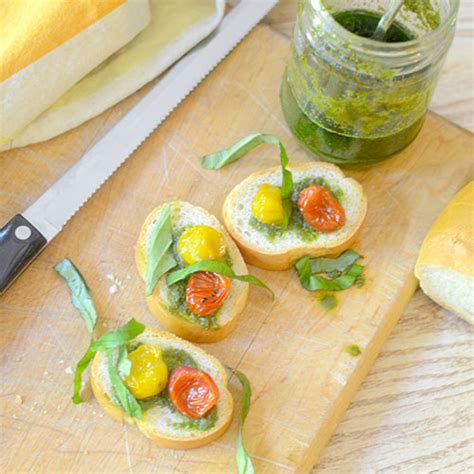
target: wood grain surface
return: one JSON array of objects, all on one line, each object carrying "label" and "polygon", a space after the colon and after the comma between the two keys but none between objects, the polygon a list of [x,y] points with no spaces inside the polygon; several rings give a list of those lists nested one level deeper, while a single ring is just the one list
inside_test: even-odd
[{"label": "wood grain surface", "polygon": [[[89,203],[33,266],[12,288],[0,308],[2,363],[1,412],[2,472],[103,472],[120,471],[141,472],[226,472],[233,469],[233,444],[236,426],[207,452],[205,465],[199,452],[179,453],[158,451],[133,429],[123,428],[102,416],[94,401],[80,407],[71,407],[69,396],[71,375],[68,370],[77,359],[77,350],[86,344],[84,332],[68,302],[62,283],[56,280],[45,289],[43,280],[59,257],[68,254],[86,268],[99,308],[110,327],[134,316],[152,323],[140,294],[141,288],[123,242],[130,244],[153,197],[143,191],[133,196],[130,189],[146,183],[150,176],[156,179],[156,199],[175,197],[170,186],[158,192],[164,176],[176,178],[176,170],[169,166],[159,170],[156,162],[161,157],[172,160],[184,156],[193,173],[199,173],[190,157],[198,155],[205,143],[218,147],[226,144],[230,134],[237,134],[245,113],[240,109],[225,133],[204,139],[191,133],[194,121],[201,118],[194,109],[182,106],[125,167],[93,198],[105,204],[100,206]],[[472,466],[472,420],[469,409],[472,397],[472,335],[467,326],[417,293],[396,331],[320,460],[318,472],[364,472],[385,471],[426,472],[438,469],[448,472],[462,472]],[[143,94],[144,90],[90,122],[83,128],[66,133],[67,140],[57,139],[53,157],[47,144],[15,151],[0,156],[0,221],[19,211],[58,177],[86,150]],[[257,384],[253,418],[249,419],[247,434],[260,440],[251,450],[259,471],[276,472],[291,469],[301,461],[303,448],[287,457],[288,448],[275,441],[291,432],[291,425],[265,424],[261,415],[269,396],[265,378]],[[263,99],[271,86],[259,83],[258,96],[238,86],[230,97],[238,102],[252,100],[265,119],[262,126],[286,138],[288,132],[278,121],[279,111]],[[209,349],[228,363],[242,362],[242,368],[250,374],[263,372],[261,367],[228,346],[217,344]],[[267,325],[279,317],[265,309],[259,293],[254,310],[258,321],[246,323],[235,335],[238,341],[255,324]],[[109,293],[108,273],[117,273],[125,286],[112,298]],[[212,95],[203,92],[204,83],[195,95],[206,110],[216,105]],[[447,124],[450,136],[464,136],[463,152],[472,150],[472,138]],[[219,213],[209,194],[204,192],[202,203]],[[439,132],[446,125],[433,115],[429,122]],[[200,121],[201,127],[211,127],[213,120],[207,115]],[[272,440],[264,439],[263,428],[271,430]],[[247,66],[251,64],[253,55],[248,54],[242,62]],[[214,87],[229,87],[228,83],[216,81]],[[104,235],[109,239],[109,248],[102,248]],[[119,267],[115,263],[117,254],[124,255]],[[277,278],[277,285],[286,283],[285,276]],[[67,342],[57,334],[69,334]],[[264,43],[258,42],[253,47],[256,51]],[[267,161],[272,153],[267,151],[263,155]],[[233,382],[233,392],[238,398],[238,390]],[[304,443],[293,431],[292,438]],[[29,377],[17,377],[28,370]],[[231,70],[232,79],[240,71]],[[299,147],[292,141],[292,152]],[[225,70],[228,61],[218,68]]]},{"label": "wood grain surface", "polygon": [[[412,299],[328,444],[323,452],[313,473],[346,473],[397,472],[419,473],[438,472],[461,473],[474,471],[474,417],[472,408],[474,397],[474,340],[472,327],[438,306],[418,290]],[[470,131],[474,131],[474,0],[461,0],[456,33],[431,104],[431,109]],[[267,17],[266,22],[286,36],[290,36],[294,22],[297,0],[281,0]],[[466,149],[474,159],[474,149]]]}]

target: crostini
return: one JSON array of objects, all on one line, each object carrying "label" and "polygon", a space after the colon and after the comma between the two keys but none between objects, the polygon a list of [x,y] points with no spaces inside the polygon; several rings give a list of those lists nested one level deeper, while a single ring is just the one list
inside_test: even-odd
[{"label": "crostini", "polygon": [[[194,342],[209,343],[221,340],[233,330],[238,316],[245,307],[248,294],[248,282],[232,279],[215,271],[202,271],[196,272],[170,285],[168,276],[171,272],[204,262],[220,262],[238,275],[247,274],[247,267],[237,247],[219,221],[204,209],[182,201],[174,201],[154,209],[145,220],[136,246],[136,263],[139,273],[147,285],[147,294],[146,299],[151,312],[165,329],[181,337]],[[154,267],[163,266],[155,282],[151,281],[153,270],[151,260],[155,261]],[[163,218],[167,218],[169,230],[167,238],[163,238]],[[157,253],[161,259],[161,263],[156,264]]]},{"label": "crostini", "polygon": [[201,164],[206,169],[219,169],[236,161],[255,148],[263,144],[270,144],[279,147],[281,167],[267,169],[253,174],[236,186],[226,198],[223,207],[223,213],[225,226],[240,248],[247,263],[271,270],[289,270],[302,256],[315,257],[341,253],[351,245],[361,227],[367,211],[367,200],[360,184],[353,179],[345,177],[340,169],[335,165],[317,162],[288,167],[289,159],[285,148],[278,138],[272,135],[257,132],[250,134],[226,149],[201,157]]},{"label": "crostini", "polygon": [[291,196],[291,213],[287,228],[282,230],[283,212],[280,187],[282,179],[282,169],[278,167],[268,169],[252,174],[233,189],[227,197],[223,206],[223,215],[226,228],[238,244],[247,263],[271,270],[284,270],[293,266],[302,256],[315,257],[326,255],[338,255],[352,244],[364,220],[367,209],[367,201],[361,185],[353,179],[345,177],[337,166],[326,163],[315,162],[287,167],[293,178],[293,184]]},{"label": "crostini", "polygon": [[[129,360],[131,364],[129,374],[123,382],[141,407],[141,418],[133,418],[125,412],[113,388],[113,382],[110,377],[107,353],[102,351],[95,354],[91,370],[91,383],[94,395],[105,412],[114,419],[132,424],[160,446],[175,449],[190,449],[202,446],[215,440],[225,432],[231,422],[233,410],[233,398],[227,387],[227,375],[223,366],[217,359],[192,344],[166,332],[145,327],[145,330],[126,345]],[[119,357],[119,350],[115,349],[112,356],[116,366]]]}]

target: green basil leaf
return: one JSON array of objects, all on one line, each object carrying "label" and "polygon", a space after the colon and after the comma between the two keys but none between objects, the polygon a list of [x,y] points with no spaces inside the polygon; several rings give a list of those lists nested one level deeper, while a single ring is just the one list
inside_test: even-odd
[{"label": "green basil leaf", "polygon": [[286,168],[288,164],[288,156],[285,148],[282,143],[279,143],[280,151],[280,157],[282,169],[282,177],[281,192],[282,202],[284,214],[282,229],[284,232],[288,227],[291,216],[292,210],[292,206],[291,197],[293,190],[293,178],[291,172]]},{"label": "green basil leaf", "polygon": [[345,271],[358,260],[362,256],[353,250],[349,249],[342,253],[339,257],[335,258],[330,258],[324,257],[311,259],[311,269],[312,273],[327,273],[336,271],[341,273]]},{"label": "green basil leaf", "polygon": [[285,148],[278,138],[272,135],[260,133],[254,133],[245,137],[237,143],[226,149],[205,156],[201,158],[201,164],[206,169],[219,169],[238,160],[256,147],[264,143],[272,144],[278,146],[280,151],[280,159],[282,170],[281,192],[284,215],[282,230],[286,230],[290,220],[292,209],[291,200],[291,196],[293,189],[293,178],[291,172],[286,168],[288,164],[288,156]]},{"label": "green basil leaf", "polygon": [[146,296],[151,295],[159,279],[167,272],[176,266],[177,264],[172,252],[171,213],[171,207],[168,203],[163,209],[151,236],[149,248],[147,254],[147,267],[145,276],[146,286]]},{"label": "green basil leaf", "polygon": [[79,404],[83,402],[82,398],[80,396],[80,392],[82,384],[82,375],[89,365],[94,356],[96,352],[93,348],[94,342],[92,338],[89,346],[85,354],[77,364],[74,376],[74,390],[72,399],[75,404]]},{"label": "green basil leaf", "polygon": [[94,343],[92,347],[95,352],[114,348],[128,343],[144,331],[145,326],[134,319],[131,319],[130,321],[121,327],[109,331],[102,336]]},{"label": "green basil leaf", "polygon": [[239,474],[254,474],[255,472],[251,457],[250,457],[245,449],[243,441],[243,427],[250,408],[252,392],[250,383],[247,377],[241,372],[235,369],[231,369],[242,385],[242,408],[240,417],[239,430],[236,445],[236,460]]},{"label": "green basil leaf", "polygon": [[130,375],[131,367],[131,362],[128,357],[128,353],[126,345],[124,345],[119,347],[119,355],[117,364],[117,368],[121,377],[124,378]]},{"label": "green basil leaf", "polygon": [[242,281],[267,289],[272,295],[274,297],[273,291],[264,283],[256,277],[251,275],[236,275],[230,266],[221,261],[203,260],[183,268],[170,273],[167,278],[167,284],[170,286],[186,278],[195,272],[204,271],[214,272],[228,277],[232,279],[236,279]]},{"label": "green basil leaf", "polygon": [[97,319],[97,313],[87,285],[84,279],[79,271],[72,262],[72,261],[66,258],[54,266],[54,268],[65,280],[69,288],[71,295],[71,301],[73,305],[79,312],[84,321],[89,333],[93,333]]},{"label": "green basil leaf", "polygon": [[124,384],[117,372],[116,368],[114,365],[111,348],[106,350],[108,362],[108,371],[111,381],[113,389],[123,409],[127,414],[129,416],[133,418],[142,418],[143,415],[142,410],[139,404]]},{"label": "green basil leaf", "polygon": [[347,271],[347,272],[333,279],[329,279],[312,274],[311,261],[308,257],[303,257],[296,263],[296,269],[301,283],[304,288],[309,291],[317,291],[321,290],[330,291],[339,291],[344,290],[352,286],[356,280],[356,278],[362,273],[364,266],[357,264],[353,264]]}]

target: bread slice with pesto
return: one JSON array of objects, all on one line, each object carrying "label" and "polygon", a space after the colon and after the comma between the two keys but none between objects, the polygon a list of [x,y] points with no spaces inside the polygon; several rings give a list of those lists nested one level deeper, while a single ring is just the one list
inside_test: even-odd
[{"label": "bread slice with pesto", "polygon": [[[169,271],[160,277],[151,293],[146,298],[149,309],[165,329],[183,338],[193,342],[204,343],[216,342],[226,337],[234,328],[237,321],[237,317],[244,309],[248,295],[248,283],[234,279],[230,283],[230,289],[224,301],[212,315],[202,316],[193,312],[187,301],[187,281],[181,281],[169,286],[167,282]],[[156,208],[147,217],[142,227],[135,250],[136,263],[139,274],[146,283],[147,269],[151,255],[153,245],[152,238],[165,209],[169,204],[172,241],[171,252],[177,264],[177,268],[182,268],[189,264],[182,258],[190,253],[183,244],[180,248],[181,239],[185,232],[192,235],[193,229],[200,228],[214,229],[213,239],[218,233],[222,242],[222,254],[220,259],[224,262],[238,275],[247,274],[247,268],[239,250],[217,218],[212,215],[204,209],[183,201],[174,201]],[[216,257],[215,252],[208,250],[211,256]]]},{"label": "bread slice with pesto", "polygon": [[[284,230],[278,225],[267,224],[257,219],[253,213],[254,199],[262,185],[269,185],[275,189],[282,185],[282,168],[278,167],[262,170],[251,175],[235,187],[226,198],[223,207],[223,215],[226,228],[237,243],[247,263],[270,270],[285,270],[294,265],[297,260],[304,256],[317,257],[328,255],[337,255],[351,246],[357,235],[365,218],[367,210],[367,200],[361,185],[353,179],[346,177],[338,167],[329,163],[316,162],[290,166],[286,168],[292,173],[293,185],[291,200],[292,211],[288,227]],[[344,210],[345,218],[343,225],[332,231],[317,231],[308,223],[297,205],[302,191],[312,185],[315,185],[328,191]]]},{"label": "bread slice with pesto", "polygon": [[[233,408],[233,398],[227,387],[228,379],[224,367],[217,359],[196,346],[169,333],[147,327],[143,332],[128,343],[127,350],[132,351],[144,344],[160,349],[169,374],[176,367],[183,366],[192,367],[209,375],[218,388],[219,397],[216,405],[200,419],[192,419],[178,411],[169,398],[165,388],[160,394],[138,401],[142,410],[142,419],[132,418],[126,414],[115,394],[109,372],[106,352],[96,352],[91,369],[91,383],[94,395],[105,412],[114,419],[134,425],[149,438],[162,447],[177,449],[190,449],[200,447],[217,439],[225,432],[232,420]],[[118,351],[116,348],[113,355],[116,363],[118,356]]]}]

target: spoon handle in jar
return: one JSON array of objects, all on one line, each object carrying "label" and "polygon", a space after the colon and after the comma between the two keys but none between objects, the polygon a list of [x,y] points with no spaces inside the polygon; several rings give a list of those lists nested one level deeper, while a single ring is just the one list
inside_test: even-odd
[{"label": "spoon handle in jar", "polygon": [[377,25],[376,29],[371,39],[375,40],[382,41],[385,37],[400,9],[402,5],[404,0],[392,0],[383,16],[381,18]]}]

